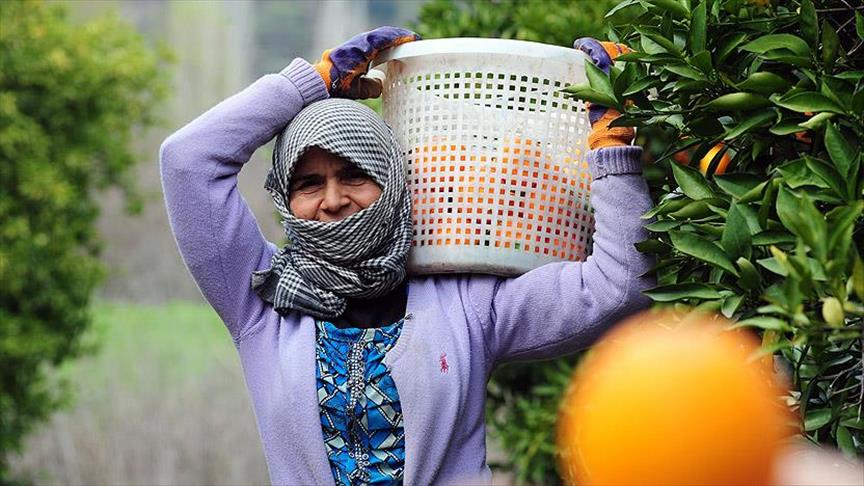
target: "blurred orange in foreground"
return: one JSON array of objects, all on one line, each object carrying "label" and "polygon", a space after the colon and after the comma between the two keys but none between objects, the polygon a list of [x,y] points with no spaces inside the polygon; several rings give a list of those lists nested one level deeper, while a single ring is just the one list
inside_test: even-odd
[{"label": "blurred orange in foreground", "polygon": [[764,361],[749,359],[760,346],[754,337],[743,332],[725,331],[710,315],[688,316],[684,324],[677,325],[673,316],[667,313],[646,313],[630,319],[614,330],[597,345],[577,372],[562,405],[558,423],[557,438],[561,470],[567,483],[621,485],[746,485],[769,484],[782,440],[794,432],[789,426],[791,417],[779,398],[785,391]]}]

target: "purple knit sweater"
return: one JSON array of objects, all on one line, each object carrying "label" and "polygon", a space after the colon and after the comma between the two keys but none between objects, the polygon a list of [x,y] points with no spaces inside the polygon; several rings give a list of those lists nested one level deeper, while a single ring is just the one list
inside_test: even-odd
[{"label": "purple knit sweater", "polygon": [[[480,275],[427,276],[410,278],[407,311],[410,315],[398,340],[385,359],[401,397],[406,441],[405,484],[487,483],[491,475],[486,463],[484,405],[487,381],[495,366],[509,361],[547,359],[572,353],[591,344],[598,336],[623,317],[647,306],[648,300],[639,292],[653,283],[642,275],[653,263],[632,246],[647,236],[640,217],[651,205],[646,185],[639,172],[639,147],[622,147],[597,150],[590,161],[594,177],[591,199],[596,219],[593,253],[584,263],[552,263],[512,279]],[[237,174],[255,150],[273,138],[305,105],[328,96],[323,81],[307,62],[296,58],[282,73],[266,75],[236,95],[226,99],[167,138],[160,148],[161,177],[171,226],[184,261],[203,294],[228,327],[240,356],[273,484],[333,484],[319,420],[315,375],[315,326],[312,317],[295,312],[283,319],[253,292],[249,279],[253,271],[268,268],[276,246],[265,240],[237,185]]]}]

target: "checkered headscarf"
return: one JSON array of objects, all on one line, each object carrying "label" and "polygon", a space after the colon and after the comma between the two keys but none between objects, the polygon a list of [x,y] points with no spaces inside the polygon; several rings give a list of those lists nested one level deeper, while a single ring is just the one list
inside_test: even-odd
[{"label": "checkered headscarf", "polygon": [[[369,298],[384,295],[401,283],[405,276],[405,263],[412,236],[411,208],[401,148],[391,130],[373,110],[355,101],[332,98],[310,104],[297,115],[277,138],[273,156],[273,164],[264,187],[271,193],[290,242],[274,255],[269,269],[252,273],[252,287],[261,298],[272,304],[277,312],[284,315],[294,309],[319,318],[334,318],[344,313],[347,298]],[[313,145],[354,163],[383,188],[380,197],[368,207],[340,221],[326,222],[297,219],[289,211],[289,185],[296,164],[305,151]]]}]

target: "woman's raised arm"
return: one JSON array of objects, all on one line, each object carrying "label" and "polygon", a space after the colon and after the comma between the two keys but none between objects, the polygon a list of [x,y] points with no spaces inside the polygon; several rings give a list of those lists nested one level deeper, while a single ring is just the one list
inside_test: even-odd
[{"label": "woman's raised arm", "polygon": [[573,353],[588,346],[609,327],[629,314],[647,307],[650,300],[640,292],[653,285],[653,279],[643,275],[653,266],[653,259],[637,250],[634,244],[648,237],[641,216],[652,207],[647,185],[641,174],[640,147],[606,147],[593,152],[589,158],[594,180],[591,187],[591,203],[595,210],[595,229],[592,255],[584,262],[571,262],[548,264],[513,279],[497,279],[493,285],[476,277],[469,285],[472,300],[484,325],[490,360],[499,363],[516,360],[546,359]]},{"label": "woman's raised arm", "polygon": [[280,73],[265,75],[240,92],[226,99],[168,137],[161,146],[159,155],[162,184],[171,227],[183,259],[203,295],[221,317],[235,340],[239,340],[250,323],[256,322],[265,304],[251,289],[251,275],[253,271],[269,267],[270,257],[276,250],[275,245],[266,241],[253,214],[237,188],[237,175],[256,149],[272,139],[307,104],[328,97],[328,90],[322,78],[312,65],[298,58]]},{"label": "woman's raised arm", "polygon": [[[588,109],[592,129],[588,138],[590,169],[594,178],[591,188],[591,203],[595,210],[595,230],[592,254],[584,263],[567,263],[549,264],[518,277],[475,287],[486,291],[475,292],[479,317],[484,324],[489,359],[494,362],[549,358],[569,354],[587,346],[613,324],[630,313],[648,306],[649,299],[640,292],[653,285],[653,279],[645,276],[653,264],[653,259],[637,250],[634,245],[648,237],[641,217],[652,205],[646,183],[641,175],[641,148],[630,146],[636,134],[632,128],[611,126],[620,114],[615,109],[591,103]],[[574,47],[584,52],[597,68],[608,74],[615,58],[630,49],[623,45],[583,38],[574,42]]]}]

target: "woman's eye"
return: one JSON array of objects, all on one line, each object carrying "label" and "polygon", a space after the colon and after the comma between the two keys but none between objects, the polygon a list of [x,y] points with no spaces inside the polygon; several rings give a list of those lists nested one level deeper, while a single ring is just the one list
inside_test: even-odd
[{"label": "woman's eye", "polygon": [[321,186],[321,182],[313,179],[309,179],[296,183],[291,190],[301,192],[310,192],[316,190]]}]

